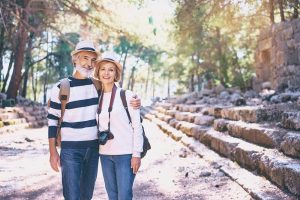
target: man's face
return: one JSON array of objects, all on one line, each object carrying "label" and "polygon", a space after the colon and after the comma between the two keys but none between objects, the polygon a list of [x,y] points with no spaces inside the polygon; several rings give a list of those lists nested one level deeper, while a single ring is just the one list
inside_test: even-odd
[{"label": "man's face", "polygon": [[75,65],[75,66],[79,66],[87,69],[90,70],[94,68],[97,57],[96,53],[86,51],[82,51],[74,55],[75,57],[74,61]]}]

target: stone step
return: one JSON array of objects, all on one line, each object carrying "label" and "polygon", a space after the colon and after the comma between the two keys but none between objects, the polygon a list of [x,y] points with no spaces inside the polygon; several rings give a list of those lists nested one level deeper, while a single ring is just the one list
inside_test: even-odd
[{"label": "stone step", "polygon": [[285,108],[284,105],[273,105],[268,107],[260,106],[248,106],[232,107],[222,108],[221,113],[221,118],[238,121],[240,120],[241,121],[253,123],[257,123],[261,122],[268,121],[268,122],[273,121],[277,122],[281,120],[282,116],[282,114]]},{"label": "stone step", "polygon": [[296,195],[300,195],[300,161],[296,159],[289,158],[278,151],[273,149],[266,149],[262,147],[249,143],[237,138],[232,137],[223,133],[211,129],[199,137],[199,141],[203,143],[222,155],[236,162],[240,165],[250,170],[254,170],[263,175],[283,189],[287,188],[291,192]]},{"label": "stone step", "polygon": [[300,113],[298,112],[284,112],[282,115],[282,119],[280,123],[280,126],[287,129],[298,130],[299,132],[300,128]]},{"label": "stone step", "polygon": [[220,127],[221,127],[225,125],[227,127],[223,130],[227,130],[230,135],[236,137],[241,138],[252,143],[254,143],[265,147],[272,148],[279,148],[280,144],[283,140],[283,138],[287,132],[285,130],[277,128],[273,128],[268,124],[246,123],[242,121],[232,121],[226,120],[220,119],[222,120],[215,120],[214,127],[215,131],[220,131]]},{"label": "stone step", "polygon": [[221,116],[222,118],[232,120],[239,121],[239,120],[247,122],[258,122],[263,121],[265,112],[264,113],[264,109],[261,107],[256,107],[244,106],[242,107],[235,107],[223,108],[221,111]]},{"label": "stone step", "polygon": [[19,118],[19,114],[15,112],[6,112],[2,114],[1,112],[0,116],[0,120],[4,121],[5,120]]},{"label": "stone step", "polygon": [[4,120],[3,122],[5,126],[14,125],[19,124],[26,123],[26,119],[24,118],[16,118],[18,119],[14,119]]},{"label": "stone step", "polygon": [[163,108],[167,110],[172,109],[173,105],[174,104],[169,103],[165,103],[159,102],[155,104],[155,105]]},{"label": "stone step", "polygon": [[170,106],[168,110],[174,110],[172,109],[182,112],[188,112],[197,113],[201,112],[201,110],[206,106],[202,105],[193,105],[179,104],[175,104],[171,106]]},{"label": "stone step", "polygon": [[[171,127],[165,122],[155,119],[154,121],[162,130],[173,138],[177,141],[179,141],[192,150],[199,154],[202,158],[218,164],[220,165],[220,169],[228,176],[230,177],[239,184],[247,191],[251,194],[250,195],[256,199],[260,199],[267,200],[271,199],[278,200],[280,199],[295,200],[298,198],[292,196],[294,195],[287,194],[265,179],[239,167],[239,166],[232,162],[227,159],[220,157],[216,154],[207,149],[204,145],[197,140],[188,137],[176,129]],[[243,150],[247,150],[251,149],[250,153],[254,154],[264,150],[259,146],[257,149],[248,147],[243,147],[240,143],[239,145],[239,140],[234,141],[230,141],[229,139],[222,138],[226,142],[227,145],[222,145],[222,142],[211,141],[209,147],[213,147],[212,149],[224,152],[228,152],[228,149],[234,150],[234,148],[239,148],[242,150],[235,150],[237,152],[231,155],[225,154],[231,158],[231,160],[235,161],[235,157],[238,158],[243,158]],[[288,189],[299,195],[297,192],[299,188],[298,188],[297,184],[299,183],[299,172],[295,166],[296,170],[290,166],[291,172],[285,172],[285,176],[289,177],[295,172],[296,177],[293,177],[289,182],[289,178],[286,178],[286,181],[282,184],[290,183]],[[246,154],[245,159],[244,165],[248,164],[249,166],[253,165],[251,161],[247,158],[248,154]],[[218,133],[211,129],[215,134],[219,134],[222,137],[223,133]],[[176,133],[173,135],[178,135],[181,137],[172,137],[173,133]],[[269,162],[269,165],[265,165],[266,168],[273,165]],[[202,140],[204,140],[206,133],[203,133],[202,136],[203,136]],[[275,179],[279,175],[273,175],[272,178]],[[211,137],[213,141],[214,136],[219,136],[214,135]],[[273,155],[275,158],[279,155]],[[274,165],[278,167],[278,163]],[[286,169],[289,167],[282,167]],[[285,190],[282,186],[281,188]],[[255,158],[255,154],[253,157]],[[297,165],[300,163],[296,163]]]},{"label": "stone step", "polygon": [[247,123],[240,121],[230,121],[222,119],[219,119],[214,121],[214,130],[223,132],[227,131],[231,136],[241,138],[249,142],[262,146],[269,148],[275,148],[281,151],[286,155],[297,158],[300,158],[300,132],[289,132],[285,130],[278,128],[268,124]]}]

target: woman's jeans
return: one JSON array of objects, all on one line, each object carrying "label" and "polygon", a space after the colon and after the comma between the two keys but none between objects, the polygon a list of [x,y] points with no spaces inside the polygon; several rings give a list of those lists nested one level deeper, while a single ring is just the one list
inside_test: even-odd
[{"label": "woman's jeans", "polygon": [[66,200],[88,200],[92,199],[95,182],[97,177],[99,157],[99,150],[96,148],[71,149],[66,149],[62,148],[60,156],[61,162],[62,177],[63,191],[63,195]]},{"label": "woman's jeans", "polygon": [[131,161],[132,155],[130,154],[128,155],[100,155],[100,157],[102,168],[103,175],[105,183],[106,190],[108,194],[109,200],[131,200],[133,196],[132,191],[133,184],[135,176],[133,173],[131,166]]}]

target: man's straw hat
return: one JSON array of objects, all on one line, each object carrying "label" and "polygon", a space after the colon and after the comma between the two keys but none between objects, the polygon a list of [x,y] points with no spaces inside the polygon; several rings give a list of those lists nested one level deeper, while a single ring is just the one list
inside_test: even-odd
[{"label": "man's straw hat", "polygon": [[100,53],[96,51],[96,47],[95,49],[93,42],[92,41],[84,40],[79,42],[78,42],[76,46],[74,51],[71,52],[71,56],[72,56],[78,53],[83,51],[92,52],[96,53],[97,57],[100,57]]}]

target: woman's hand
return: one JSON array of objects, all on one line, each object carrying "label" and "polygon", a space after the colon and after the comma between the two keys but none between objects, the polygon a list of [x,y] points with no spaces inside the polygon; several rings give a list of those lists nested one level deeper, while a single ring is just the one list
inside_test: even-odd
[{"label": "woman's hand", "polygon": [[133,172],[135,175],[138,171],[141,165],[141,158],[139,157],[132,157],[131,162],[131,167],[133,171]]}]

